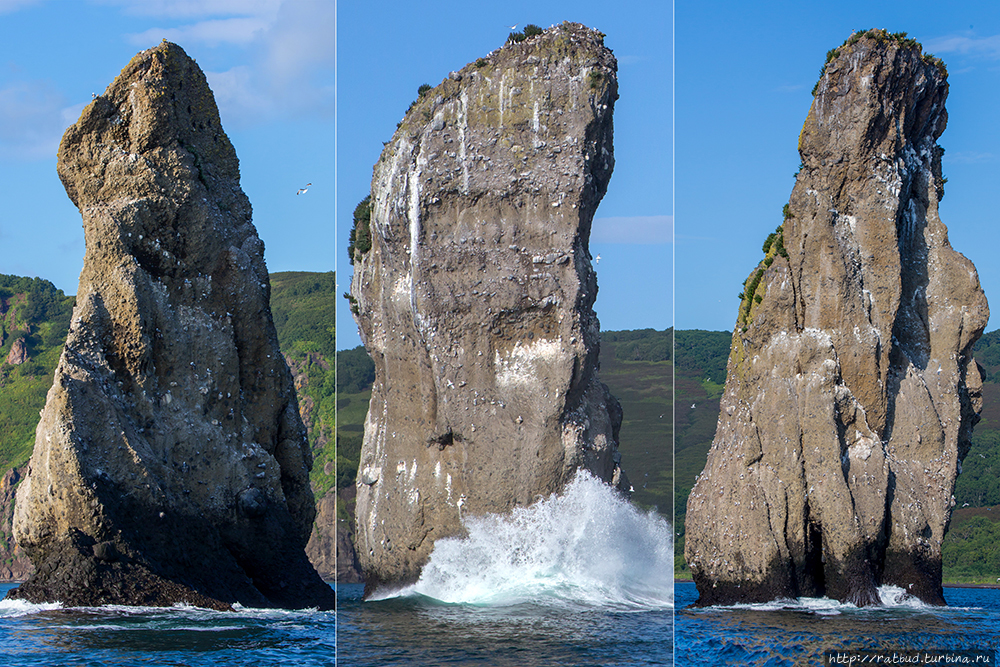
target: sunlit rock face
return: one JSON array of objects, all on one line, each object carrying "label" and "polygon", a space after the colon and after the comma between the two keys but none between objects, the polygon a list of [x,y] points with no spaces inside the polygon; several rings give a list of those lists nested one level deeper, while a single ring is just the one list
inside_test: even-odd
[{"label": "sunlit rock face", "polygon": [[946,126],[947,75],[938,60],[922,56],[919,44],[872,30],[844,45],[825,68],[798,143],[802,162],[780,233],[747,283],[734,333],[718,427],[706,466],[688,498],[685,553],[704,605],[823,595],[861,605],[878,603],[877,586],[891,583],[932,604],[942,604],[941,545],[951,514],[955,480],[981,406],[981,375],[970,354],[988,319],[988,307],[973,264],[951,248],[937,209],[944,190],[937,139]]},{"label": "sunlit rock face", "polygon": [[334,596],[308,563],[304,550],[315,512],[308,476],[311,458],[290,375],[279,349],[269,307],[269,286],[261,242],[252,223],[250,203],[240,188],[237,156],[221,126],[215,102],[202,72],[180,47],[166,42],[136,56],[65,134],[59,150],[58,172],[70,197],[82,213],[87,247],[70,332],[40,421],[28,475],[17,490],[15,536],[35,564],[37,572],[11,595],[37,602],[58,600],[71,605],[125,604],[168,605],[181,602],[222,609],[231,605],[333,608]]},{"label": "sunlit rock face", "polygon": [[357,546],[369,593],[378,586],[408,583],[417,577],[437,538],[461,533],[461,516],[505,511],[561,489],[576,470],[585,468],[607,482],[624,484],[616,445],[621,408],[598,378],[599,324],[592,308],[598,287],[588,247],[592,217],[608,185],[613,166],[612,113],[617,94],[616,62],[599,32],[566,22],[519,43],[510,43],[456,72],[417,100],[384,150],[374,170],[370,229],[356,229],[358,240],[370,232],[370,250],[360,241],[353,257],[352,308],[376,372],[357,481]]}]

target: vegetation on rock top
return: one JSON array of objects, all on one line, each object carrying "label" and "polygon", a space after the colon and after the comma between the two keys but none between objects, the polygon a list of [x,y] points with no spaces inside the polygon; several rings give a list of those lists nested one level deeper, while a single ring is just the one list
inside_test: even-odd
[{"label": "vegetation on rock top", "polygon": [[357,258],[370,250],[372,244],[370,227],[371,219],[371,198],[369,193],[360,201],[354,210],[352,227],[349,236],[348,253],[349,261],[352,266]]},{"label": "vegetation on rock top", "polygon": [[[938,69],[942,76],[947,77],[947,69],[945,63],[939,58],[929,53],[922,53],[922,45],[916,40],[907,36],[906,32],[890,33],[884,29],[868,29],[856,31],[839,47],[831,49],[827,52],[825,61],[820,71],[820,80],[825,74],[827,65],[839,57],[845,48],[852,46],[864,38],[869,38],[875,40],[879,44],[893,43],[899,48],[914,50],[926,64],[932,65]],[[818,81],[811,92],[814,96],[818,88]]]}]

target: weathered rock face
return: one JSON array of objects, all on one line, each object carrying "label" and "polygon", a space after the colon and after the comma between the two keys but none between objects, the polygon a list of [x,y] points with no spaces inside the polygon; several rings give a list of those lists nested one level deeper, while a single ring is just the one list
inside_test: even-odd
[{"label": "weathered rock face", "polygon": [[372,180],[371,249],[355,251],[352,304],[365,346],[375,362],[376,371],[357,483],[357,546],[368,589],[415,580],[436,539],[460,533],[462,515],[505,511],[558,490],[579,467],[609,482],[622,482],[616,447],[621,408],[598,378],[599,324],[592,308],[598,287],[588,248],[591,221],[613,169],[612,112],[617,95],[616,62],[598,32],[568,22],[517,44],[509,44],[453,74],[419,99],[381,155]]},{"label": "weathered rock face", "polygon": [[26,580],[33,572],[32,563],[13,539],[12,524],[16,486],[23,476],[23,468],[11,468],[0,479],[0,532],[3,538],[0,542],[0,581],[8,582],[13,581],[20,582]]},{"label": "weathered rock face", "polygon": [[7,363],[14,365],[19,365],[25,363],[28,359],[28,355],[26,346],[24,342],[24,338],[19,338],[13,343],[6,359]]},{"label": "weathered rock face", "polygon": [[937,209],[943,189],[938,138],[945,127],[946,76],[938,60],[921,56],[919,45],[875,30],[849,42],[826,67],[800,138],[801,169],[789,203],[782,232],[748,282],[733,339],[719,424],[706,466],[688,498],[685,551],[704,605],[820,594],[858,604],[878,603],[877,585],[895,584],[929,603],[942,604],[941,543],[950,518],[955,479],[981,408],[981,377],[970,352],[988,320],[988,307],[973,264],[951,248]]},{"label": "weathered rock face", "polygon": [[87,250],[70,331],[39,425],[29,473],[18,489],[14,525],[16,537],[36,565],[36,575],[11,594],[31,601],[59,600],[72,605],[117,604],[169,605],[179,601],[221,609],[237,602],[250,606],[333,607],[332,590],[320,580],[303,553],[315,512],[308,477],[311,459],[288,369],[280,352],[268,305],[269,287],[262,245],[251,222],[251,206],[239,186],[238,157],[221,127],[215,102],[200,69],[178,46],[166,42],[137,56],[66,133],[60,146],[58,169],[66,190],[83,215]]}]

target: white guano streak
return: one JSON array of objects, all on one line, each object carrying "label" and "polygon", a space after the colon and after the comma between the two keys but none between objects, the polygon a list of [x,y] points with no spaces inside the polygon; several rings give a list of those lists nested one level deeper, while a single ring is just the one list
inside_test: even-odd
[{"label": "white guano streak", "polygon": [[426,162],[424,143],[421,142],[413,165],[408,173],[408,192],[409,196],[407,213],[410,238],[410,246],[409,269],[406,279],[408,286],[410,311],[414,320],[415,327],[420,331],[421,327],[420,318],[416,301],[415,276],[419,259],[419,242],[421,230],[420,205],[422,186],[421,180]]},{"label": "white guano streak", "polygon": [[[459,160],[462,171],[462,194],[467,195],[469,191],[469,177],[466,148],[466,132],[468,121],[467,115],[468,103],[467,91],[464,88],[460,97],[460,103],[458,111],[459,129]],[[501,128],[502,126],[502,110],[501,112]]]},{"label": "white guano streak", "polygon": [[496,369],[497,384],[502,387],[513,386],[525,386],[539,385],[544,381],[543,377],[546,363],[555,363],[566,354],[560,341],[540,339],[528,344],[519,342],[503,357],[498,350],[495,355],[494,365]]}]

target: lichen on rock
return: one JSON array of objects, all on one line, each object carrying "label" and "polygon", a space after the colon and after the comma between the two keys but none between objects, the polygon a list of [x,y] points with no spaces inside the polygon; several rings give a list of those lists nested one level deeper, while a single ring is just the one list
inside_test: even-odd
[{"label": "lichen on rock", "polygon": [[398,585],[416,579],[437,538],[462,534],[462,516],[506,511],[560,490],[577,469],[585,469],[610,483],[624,484],[616,448],[621,408],[598,378],[599,323],[592,308],[598,287],[588,247],[591,222],[613,170],[612,113],[617,94],[616,61],[598,32],[577,24],[565,23],[499,49],[456,72],[418,98],[383,151],[374,172],[369,212],[351,250],[354,269],[350,298],[363,341],[377,368],[357,481],[357,546],[369,593],[381,584]]},{"label": "lichen on rock", "polygon": [[262,244],[251,221],[251,207],[239,184],[239,165],[203,73],[179,46],[167,42],[139,54],[66,132],[59,148],[58,171],[67,192],[82,214],[87,249],[71,327],[37,431],[29,472],[18,489],[14,523],[15,537],[37,567],[34,576],[9,595],[37,602],[58,600],[70,605],[126,604],[171,605],[178,602],[223,609],[232,605],[333,608],[334,596],[306,559],[304,550],[315,512],[309,481],[311,458],[289,371],[280,352],[269,308],[269,285]]},{"label": "lichen on rock", "polygon": [[688,498],[685,553],[704,605],[823,595],[861,605],[878,603],[877,586],[893,584],[931,604],[942,604],[941,543],[951,515],[955,479],[982,406],[980,372],[970,353],[988,319],[988,307],[973,263],[951,248],[937,209],[943,190],[940,147],[935,143],[945,128],[948,85],[944,66],[903,36],[876,30],[858,34],[829,55],[798,144],[802,162],[780,232],[784,254],[773,252],[751,274],[734,334],[718,428],[705,467]]}]

